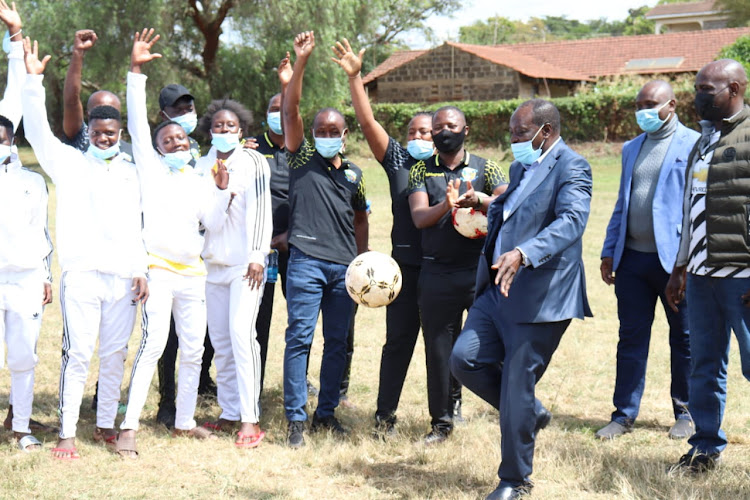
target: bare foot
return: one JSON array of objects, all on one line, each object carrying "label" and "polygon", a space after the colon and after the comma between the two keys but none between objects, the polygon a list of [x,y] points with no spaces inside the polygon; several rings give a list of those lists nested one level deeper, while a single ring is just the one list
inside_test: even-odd
[{"label": "bare foot", "polygon": [[254,448],[258,446],[265,436],[265,432],[262,431],[258,423],[253,423],[243,422],[240,429],[237,434],[237,439],[235,442],[235,446],[239,448]]},{"label": "bare foot", "polygon": [[227,433],[231,432],[236,426],[239,422],[221,418],[213,422],[206,422],[201,426],[214,432],[220,432]]},{"label": "bare foot", "polygon": [[118,432],[114,429],[108,429],[96,427],[93,436],[93,440],[99,443],[103,443],[106,445],[115,445],[117,438]]},{"label": "bare foot", "polygon": [[60,438],[58,442],[56,447],[52,449],[52,456],[57,459],[64,460],[72,460],[79,459],[80,457],[75,446],[75,438]]},{"label": "bare foot", "polygon": [[173,437],[189,437],[202,440],[207,439],[218,439],[218,437],[210,430],[204,427],[198,426],[189,430],[175,429],[173,433]]},{"label": "bare foot", "polygon": [[42,448],[41,444],[35,437],[28,433],[24,433],[14,432],[14,435],[17,441],[19,447],[22,451],[27,452],[34,452],[38,451]]},{"label": "bare foot", "polygon": [[128,429],[119,432],[115,441],[115,452],[123,458],[137,459],[139,454],[138,453],[136,445],[136,430]]}]

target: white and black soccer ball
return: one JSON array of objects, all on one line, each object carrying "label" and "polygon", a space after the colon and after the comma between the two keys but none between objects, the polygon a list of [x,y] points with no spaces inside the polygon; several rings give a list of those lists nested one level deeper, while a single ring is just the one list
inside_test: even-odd
[{"label": "white and black soccer ball", "polygon": [[387,255],[376,251],[369,251],[358,256],[351,262],[347,269],[345,280],[347,292],[355,302],[367,307],[380,307],[390,304],[398,295],[402,286],[402,276],[400,268],[394,259]]},{"label": "white and black soccer ball", "polygon": [[476,210],[473,208],[454,208],[452,212],[452,217],[454,228],[463,236],[470,239],[478,239],[486,236],[488,227],[487,216],[480,210]]}]

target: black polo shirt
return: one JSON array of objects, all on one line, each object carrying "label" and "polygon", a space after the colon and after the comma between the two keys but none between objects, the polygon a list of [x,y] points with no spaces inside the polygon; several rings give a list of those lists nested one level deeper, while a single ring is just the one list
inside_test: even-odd
[{"label": "black polo shirt", "polygon": [[270,180],[271,200],[272,198],[273,237],[288,230],[289,224],[289,168],[284,148],[276,146],[271,140],[267,131],[266,133],[255,137],[258,147],[256,151],[264,155],[268,162],[271,176]]},{"label": "black polo shirt", "polygon": [[381,163],[387,175],[389,181],[392,204],[393,224],[391,233],[392,245],[392,257],[401,264],[416,266],[421,265],[422,256],[421,243],[421,233],[415,226],[411,216],[408,198],[409,192],[409,171],[419,161],[412,157],[405,148],[390,136],[388,146],[384,157]]},{"label": "black polo shirt", "polygon": [[296,153],[287,152],[290,177],[289,195],[290,207],[289,243],[308,255],[320,259],[347,265],[356,257],[357,252],[354,229],[354,210],[366,211],[365,187],[361,169],[343,157],[341,167],[337,169],[326,159],[319,154],[312,145],[305,140]]},{"label": "black polo shirt", "polygon": [[[460,195],[466,192],[465,181],[471,181],[473,188],[492,196],[494,189],[506,182],[506,177],[500,167],[493,162],[466,152],[462,161],[453,171],[441,163],[438,154],[417,163],[410,169],[409,184],[409,194],[420,191],[428,193],[430,207],[444,202],[446,196],[447,182],[461,179]],[[458,270],[475,268],[484,243],[484,238],[470,239],[459,234],[453,226],[452,215],[449,211],[433,226],[422,229],[423,266],[430,269],[447,270]]]}]

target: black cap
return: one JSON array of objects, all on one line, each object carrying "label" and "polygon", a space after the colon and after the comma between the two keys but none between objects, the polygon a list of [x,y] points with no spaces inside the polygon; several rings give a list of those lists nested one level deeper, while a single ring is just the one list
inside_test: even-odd
[{"label": "black cap", "polygon": [[168,106],[173,106],[175,102],[182,97],[186,96],[193,100],[194,98],[184,86],[177,84],[169,84],[160,91],[159,100],[159,105],[161,110]]}]

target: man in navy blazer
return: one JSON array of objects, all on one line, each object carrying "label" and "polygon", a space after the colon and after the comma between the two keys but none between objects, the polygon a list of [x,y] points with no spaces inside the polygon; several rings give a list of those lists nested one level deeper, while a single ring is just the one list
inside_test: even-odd
[{"label": "man in navy blazer", "polygon": [[675,422],[668,434],[672,439],[683,439],[692,435],[694,430],[687,407],[690,360],[689,334],[686,303],[681,304],[677,314],[668,305],[664,291],[677,254],[682,226],[682,200],[688,156],[699,134],[681,124],[675,112],[675,98],[673,90],[667,82],[656,80],[646,83],[636,97],[636,119],[644,133],[624,145],[622,155],[622,170],[619,194],[608,228],[601,255],[601,275],[604,283],[615,285],[620,323],[615,386],[613,400],[615,408],[609,424],[597,431],[596,436],[601,439],[612,439],[631,431],[638,412],[645,385],[646,367],[652,326],[657,299],[661,299],[669,325],[669,340],[671,352],[671,396]]},{"label": "man in navy blazer", "polygon": [[502,461],[499,468],[500,485],[487,499],[517,498],[529,492],[535,438],[538,431],[549,423],[551,415],[535,397],[535,386],[543,374],[562,336],[572,319],[591,315],[586,295],[581,238],[588,220],[592,187],[591,168],[586,160],[571,150],[560,137],[560,116],[554,105],[539,98],[521,103],[510,119],[511,144],[515,159],[510,168],[510,182],[508,190],[497,198],[488,211],[488,233],[477,273],[477,296],[451,355],[451,369],[459,381],[500,411]]}]

